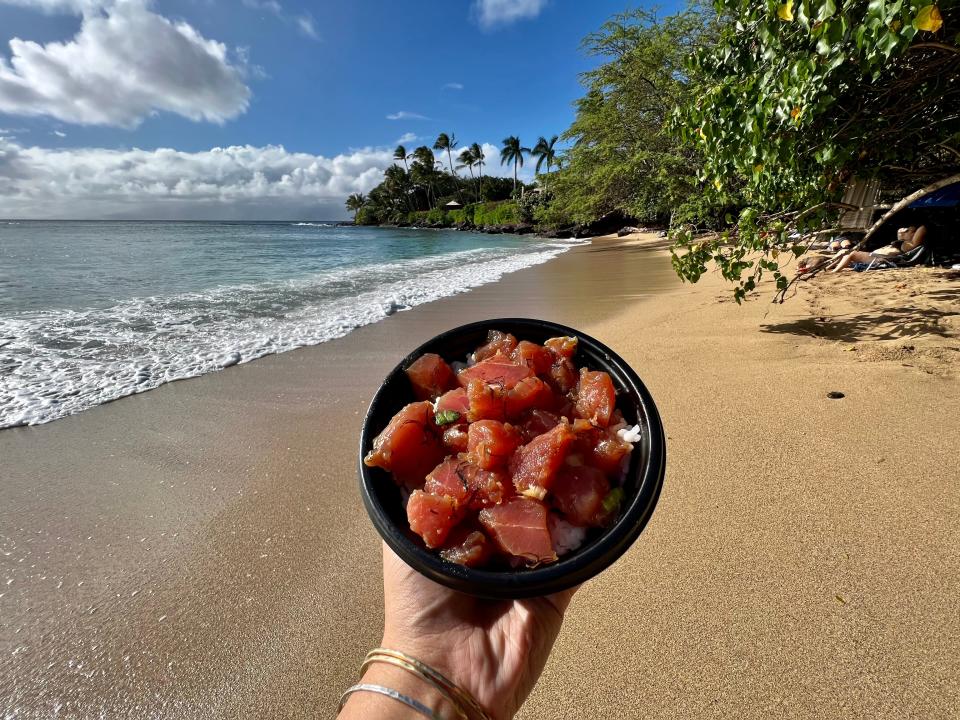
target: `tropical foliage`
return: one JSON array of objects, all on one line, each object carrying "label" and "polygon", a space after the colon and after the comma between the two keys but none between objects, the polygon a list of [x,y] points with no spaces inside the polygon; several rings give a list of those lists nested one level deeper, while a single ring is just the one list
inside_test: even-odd
[{"label": "tropical foliage", "polygon": [[718,42],[691,55],[687,71],[702,77],[702,91],[694,101],[680,103],[673,124],[678,135],[703,158],[699,179],[716,202],[743,206],[728,230],[710,240],[696,239],[690,227],[680,231],[673,264],[682,277],[695,282],[713,261],[726,278],[738,284],[734,293],[738,301],[755,288],[765,273],[771,275],[781,293],[789,284],[783,260],[802,253],[818,231],[830,229],[842,207],[837,201],[852,177],[881,176],[884,186],[906,192],[960,170],[960,46],[960,9],[956,2],[932,3],[928,0],[808,0],[779,3],[762,0],[717,0],[716,9],[724,21]]},{"label": "tropical foliage", "polygon": [[[454,166],[455,135],[441,133],[432,147],[446,154],[445,171],[427,146],[395,150],[397,162],[357,211],[355,198],[348,201],[359,222],[395,222],[417,216],[475,225],[536,220],[541,227],[588,224],[606,216],[671,227],[675,242],[673,263],[682,278],[695,282],[712,263],[732,282],[739,302],[769,275],[781,294],[789,284],[787,263],[833,227],[844,206],[839,200],[851,179],[879,176],[884,187],[903,194],[960,172],[960,0],[715,0],[712,6],[696,5],[665,18],[643,8],[616,15],[582,41],[585,52],[601,62],[581,77],[585,88],[571,127],[559,136],[541,136],[531,150],[514,134],[502,140],[501,165],[512,166],[512,179],[484,177],[482,147],[474,142],[460,151]],[[543,193],[519,193],[519,171],[526,156],[533,156]],[[449,214],[441,207],[455,196],[473,203]]]},{"label": "tropical foliage", "polygon": [[[399,144],[392,155],[396,163],[386,169],[383,181],[366,195],[353,194],[347,200],[347,209],[354,213],[354,222],[358,224],[394,224],[421,223],[443,225],[462,223],[481,225],[501,225],[519,223],[519,214],[515,203],[504,209],[497,204],[514,196],[519,181],[515,173],[513,179],[484,176],[485,154],[480,143],[472,143],[460,151],[454,164],[453,150],[459,145],[454,134],[440,133],[432,148],[422,145],[410,152]],[[473,207],[452,213],[445,210],[444,205],[454,199],[476,203],[476,220]],[[446,169],[434,154],[434,149],[443,151],[446,156]],[[522,154],[531,152],[516,142],[521,154],[518,161],[522,167]],[[469,179],[457,175],[457,169],[469,170]],[[550,145],[551,164],[556,160],[556,150]]]},{"label": "tropical foliage", "polygon": [[503,146],[500,153],[501,165],[506,165],[513,164],[514,178],[514,191],[516,194],[518,179],[518,168],[523,166],[523,156],[531,153],[530,149],[522,146],[520,139],[516,136],[509,136],[502,141]]},{"label": "tropical foliage", "polygon": [[641,222],[666,224],[674,212],[684,212],[684,205],[699,196],[696,175],[701,163],[699,148],[683,146],[678,138],[667,130],[667,122],[677,105],[698,92],[699,76],[686,70],[685,58],[700,47],[710,44],[716,32],[711,12],[689,10],[660,19],[653,11],[638,9],[615,16],[583,40],[584,52],[604,62],[581,77],[587,93],[577,102],[575,122],[561,137],[573,144],[563,156],[564,166],[550,181],[553,201],[540,218],[553,226],[571,222],[587,223],[615,211]]}]

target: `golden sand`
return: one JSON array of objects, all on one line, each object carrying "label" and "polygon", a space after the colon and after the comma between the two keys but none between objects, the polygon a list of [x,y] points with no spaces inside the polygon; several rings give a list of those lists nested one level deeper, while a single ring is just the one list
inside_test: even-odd
[{"label": "golden sand", "polygon": [[957,278],[938,270],[818,278],[783,307],[762,298],[739,308],[713,275],[692,286],[678,283],[656,237],[621,240],[602,239],[492,285],[397,315],[337,340],[127,398],[48,425],[0,432],[0,718],[93,717],[130,718],[310,718],[327,716],[381,630],[379,540],[361,506],[356,481],[357,441],[362,412],[385,373],[416,344],[457,323],[494,316],[537,316],[576,326],[616,349],[637,369],[657,399],[668,435],[668,473],[658,508],[646,531],[623,559],[579,591],[545,673],[520,718],[757,718],[780,717],[949,718],[960,705],[960,463]]}]

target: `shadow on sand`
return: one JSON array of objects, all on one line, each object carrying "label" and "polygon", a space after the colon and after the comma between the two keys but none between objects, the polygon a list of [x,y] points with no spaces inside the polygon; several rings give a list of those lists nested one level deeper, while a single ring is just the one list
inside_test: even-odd
[{"label": "shadow on sand", "polygon": [[[882,340],[905,340],[924,335],[946,338],[951,337],[951,332],[940,321],[945,318],[956,316],[958,312],[920,306],[909,302],[899,308],[885,308],[841,315],[813,317],[791,322],[772,323],[761,326],[762,332],[820,337],[848,343]],[[941,303],[960,303],[960,288],[930,291],[924,294],[923,298]]]}]

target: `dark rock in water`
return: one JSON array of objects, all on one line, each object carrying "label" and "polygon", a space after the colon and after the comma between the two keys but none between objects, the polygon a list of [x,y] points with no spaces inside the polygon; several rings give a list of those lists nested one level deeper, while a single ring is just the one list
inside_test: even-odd
[{"label": "dark rock in water", "polygon": [[831,391],[827,393],[827,397],[831,399],[841,399],[845,397],[844,393],[837,391]]},{"label": "dark rock in water", "polygon": [[516,226],[511,224],[500,225],[501,232],[509,234],[516,234]]},{"label": "dark rock in water", "polygon": [[405,228],[410,227],[410,223],[408,222],[401,222],[397,223],[397,228]]},{"label": "dark rock in water", "polygon": [[404,304],[393,301],[386,309],[386,315],[391,316],[401,311],[409,308],[409,305]]},{"label": "dark rock in water", "polygon": [[515,232],[518,234],[528,234],[533,233],[535,229],[533,225],[528,223],[523,223],[516,226]]},{"label": "dark rock in water", "polygon": [[572,230],[568,229],[562,229],[550,231],[544,234],[544,237],[550,239],[567,239],[572,238],[574,234]]},{"label": "dark rock in water", "polygon": [[617,237],[623,237],[632,234],[641,232],[640,228],[632,226],[628,226],[620,229],[617,233]]}]

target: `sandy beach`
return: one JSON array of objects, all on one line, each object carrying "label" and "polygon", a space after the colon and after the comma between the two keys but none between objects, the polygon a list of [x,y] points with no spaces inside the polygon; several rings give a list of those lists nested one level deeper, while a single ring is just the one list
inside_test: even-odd
[{"label": "sandy beach", "polygon": [[637,369],[658,402],[668,435],[668,473],[658,507],[645,533],[621,560],[578,592],[545,673],[521,714],[521,718],[952,718],[960,705],[960,377],[960,286],[955,272],[929,269],[818,277],[782,307],[769,304],[770,292],[740,308],[717,276],[684,286],[673,274],[663,240],[645,235],[602,239],[464,294],[402,312],[344,338],[169,385],[42,426],[0,431],[0,718],[308,718],[328,716],[381,631],[380,543],[358,497],[355,465],[361,416],[381,378],[409,349],[455,323],[497,316],[535,316],[576,326],[613,347]]}]

